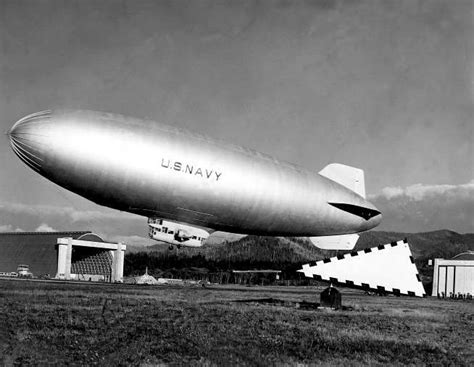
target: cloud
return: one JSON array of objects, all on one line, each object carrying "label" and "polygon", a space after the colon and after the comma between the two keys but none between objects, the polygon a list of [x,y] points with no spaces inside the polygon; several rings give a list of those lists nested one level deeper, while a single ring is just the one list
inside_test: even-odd
[{"label": "cloud", "polygon": [[427,231],[439,229],[449,229],[460,232],[474,232],[474,179],[467,183],[456,185],[438,185],[416,184],[404,188],[398,187],[385,187],[378,195],[373,195],[369,198],[383,214],[383,223],[376,229],[411,232]]},{"label": "cloud", "polygon": [[418,183],[407,187],[403,189],[400,187],[387,187],[383,188],[380,194],[371,196],[371,199],[376,199],[383,197],[388,200],[405,196],[408,199],[416,201],[420,201],[430,197],[445,195],[453,197],[461,197],[466,198],[474,196],[474,180],[473,180],[465,184],[457,185],[426,185]]},{"label": "cloud", "polygon": [[8,224],[6,225],[0,225],[0,232],[24,232],[24,230],[20,228],[16,227],[15,229],[12,225]]},{"label": "cloud", "polygon": [[35,232],[55,232],[56,230],[47,224],[45,223],[43,223],[35,229]]},{"label": "cloud", "polygon": [[384,187],[386,188],[382,189],[382,195],[389,199],[403,195],[404,190],[400,187]]},{"label": "cloud", "polygon": [[123,218],[126,216],[130,216],[130,214],[108,209],[103,211],[93,210],[78,210],[72,207],[47,205],[34,205],[4,202],[0,204],[0,210],[18,214],[25,214],[39,216],[50,216],[55,215],[62,216],[66,216],[74,222],[109,219],[116,219]]},{"label": "cloud", "polygon": [[3,231],[13,231],[17,226],[27,231],[50,230],[53,228],[60,231],[81,230],[89,230],[98,234],[106,240],[110,240],[113,236],[126,236],[147,234],[147,230],[146,219],[140,216],[105,208],[100,207],[96,210],[94,206],[85,210],[79,210],[69,206],[39,205],[29,205],[20,203],[0,202],[0,223],[12,223],[12,225],[3,226]]}]

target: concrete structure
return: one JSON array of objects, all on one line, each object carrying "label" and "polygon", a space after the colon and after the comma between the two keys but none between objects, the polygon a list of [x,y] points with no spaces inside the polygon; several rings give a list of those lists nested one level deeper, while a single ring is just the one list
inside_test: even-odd
[{"label": "concrete structure", "polygon": [[87,231],[67,231],[65,232],[16,232],[0,233],[0,276],[35,276],[33,277],[85,280],[122,282],[123,277],[124,253],[127,247],[120,243],[106,243],[99,236]]},{"label": "concrete structure", "polygon": [[[115,282],[123,282],[124,253],[127,247],[121,243],[109,243],[97,241],[92,241],[88,239],[74,239],[69,237],[67,238],[60,238],[57,240],[58,250],[58,262],[56,278],[69,280],[73,279],[82,280],[99,280]],[[91,266],[84,265],[81,272],[81,266],[76,267],[75,272],[72,265],[73,253],[73,249],[86,248],[97,250],[93,254],[83,257],[91,259]],[[104,259],[104,255],[111,255],[104,261],[99,261]],[[94,264],[94,260],[97,260],[98,264]],[[96,237],[101,240],[98,236],[91,234]]]},{"label": "concrete structure", "polygon": [[432,296],[450,297],[450,295],[474,295],[474,251],[469,251],[464,253],[460,254],[449,260],[441,259],[434,259]]}]

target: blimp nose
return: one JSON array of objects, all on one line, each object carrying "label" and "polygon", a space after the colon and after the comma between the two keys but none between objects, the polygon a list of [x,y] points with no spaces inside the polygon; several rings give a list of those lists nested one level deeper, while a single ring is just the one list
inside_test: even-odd
[{"label": "blimp nose", "polygon": [[8,133],[11,147],[15,154],[27,165],[36,171],[41,171],[42,164],[43,160],[42,157],[45,147],[44,134],[41,132],[45,124],[51,117],[51,111],[42,111],[26,116],[15,123]]}]

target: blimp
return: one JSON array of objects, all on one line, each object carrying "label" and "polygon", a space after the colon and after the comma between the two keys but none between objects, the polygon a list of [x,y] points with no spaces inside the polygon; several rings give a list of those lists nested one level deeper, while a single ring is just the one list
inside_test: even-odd
[{"label": "blimp", "polygon": [[380,223],[382,216],[379,210],[365,198],[364,171],[343,164],[333,163],[316,172],[277,159],[257,151],[214,139],[183,129],[148,120],[143,120],[110,113],[82,110],[47,110],[28,115],[16,122],[8,133],[11,147],[16,155],[31,169],[54,183],[99,205],[135,214],[147,218],[148,235],[153,239],[175,246],[201,247],[214,231],[256,235],[309,237],[313,244],[323,249],[353,249],[359,233],[372,229]]}]

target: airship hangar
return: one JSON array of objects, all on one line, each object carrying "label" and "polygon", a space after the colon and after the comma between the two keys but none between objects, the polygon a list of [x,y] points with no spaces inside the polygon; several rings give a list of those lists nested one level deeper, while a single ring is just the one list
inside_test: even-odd
[{"label": "airship hangar", "polygon": [[123,282],[123,274],[124,254],[126,250],[126,244],[106,242],[99,236],[89,231],[66,231],[64,232],[10,232],[0,233],[0,276],[20,276],[71,280],[117,282]]}]

